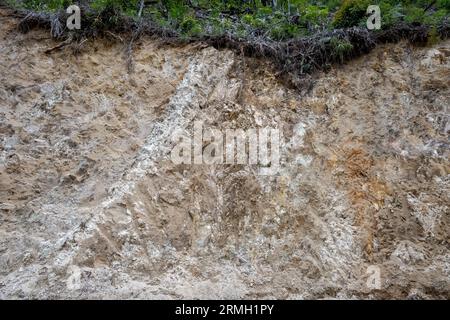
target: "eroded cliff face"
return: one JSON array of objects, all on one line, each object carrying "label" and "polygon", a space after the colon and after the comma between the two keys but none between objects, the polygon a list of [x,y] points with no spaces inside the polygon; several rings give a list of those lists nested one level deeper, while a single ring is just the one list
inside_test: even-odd
[{"label": "eroded cliff face", "polygon": [[[140,40],[134,51],[134,72],[128,75],[123,58],[123,45],[102,41],[88,42],[77,56],[66,50],[45,54],[45,50],[56,45],[44,30],[23,35],[16,32],[17,21],[1,15],[0,28],[0,298],[263,298],[450,298],[449,206],[450,170],[449,155],[450,41],[426,48],[414,48],[405,43],[383,46],[366,56],[317,77],[311,91],[304,95],[279,83],[277,73],[266,63],[241,57],[198,44],[174,48],[149,39]],[[254,165],[175,165],[170,156],[173,133],[183,127],[188,135],[195,121],[202,121],[205,128],[225,129],[279,128],[284,138],[281,169],[274,175],[260,175]],[[380,270],[380,288],[370,285],[373,271]]]}]

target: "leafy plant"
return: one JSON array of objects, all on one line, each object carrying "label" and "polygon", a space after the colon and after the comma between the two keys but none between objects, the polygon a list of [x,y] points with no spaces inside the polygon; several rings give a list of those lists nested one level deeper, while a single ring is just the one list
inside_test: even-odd
[{"label": "leafy plant", "polygon": [[340,28],[352,27],[360,24],[363,19],[366,15],[367,8],[371,4],[369,0],[344,0],[344,2],[336,13],[333,22],[333,26]]},{"label": "leafy plant", "polygon": [[348,40],[336,38],[337,37],[333,37],[330,41],[332,55],[335,59],[340,61],[341,63],[344,62],[346,56],[352,51],[353,47],[353,46]]}]

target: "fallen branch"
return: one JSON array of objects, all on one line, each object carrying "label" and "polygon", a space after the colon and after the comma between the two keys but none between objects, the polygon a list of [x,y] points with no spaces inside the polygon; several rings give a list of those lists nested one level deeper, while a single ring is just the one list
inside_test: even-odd
[{"label": "fallen branch", "polygon": [[54,51],[59,50],[72,43],[72,39],[70,38],[67,39],[54,47],[48,49],[44,51],[45,54],[49,54]]},{"label": "fallen branch", "polygon": [[123,38],[120,37],[120,36],[113,33],[109,31],[106,31],[106,33],[110,35],[114,38],[118,40],[123,43],[124,42]]}]

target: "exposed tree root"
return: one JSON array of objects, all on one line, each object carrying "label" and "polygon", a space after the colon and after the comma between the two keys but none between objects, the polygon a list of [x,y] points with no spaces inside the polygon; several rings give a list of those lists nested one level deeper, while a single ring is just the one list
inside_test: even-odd
[{"label": "exposed tree root", "polygon": [[49,54],[53,52],[54,51],[59,50],[72,43],[72,38],[70,37],[64,41],[55,46],[44,51],[45,54]]}]

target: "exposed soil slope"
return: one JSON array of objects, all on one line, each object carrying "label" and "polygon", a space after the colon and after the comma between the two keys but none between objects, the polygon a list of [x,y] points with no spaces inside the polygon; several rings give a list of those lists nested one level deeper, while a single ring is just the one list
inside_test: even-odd
[{"label": "exposed soil slope", "polygon": [[[65,49],[47,54],[43,52],[56,44],[45,31],[33,31],[25,35],[16,32],[17,21],[0,13],[0,298],[356,298],[450,298],[450,168],[449,155],[450,41],[429,48],[414,48],[404,43],[379,47],[368,55],[317,77],[312,91],[303,96],[279,83],[273,70],[265,61],[247,59],[199,44],[173,48],[149,39],[140,40],[134,51],[134,73],[128,74],[123,57],[123,45],[89,40],[78,56]],[[177,128],[189,128],[201,119],[209,129],[279,127],[287,143],[283,146],[283,167],[277,176],[262,176],[250,165],[176,165],[170,160],[171,136]],[[374,290],[366,285],[368,266],[378,266],[381,271],[381,289]]]}]

